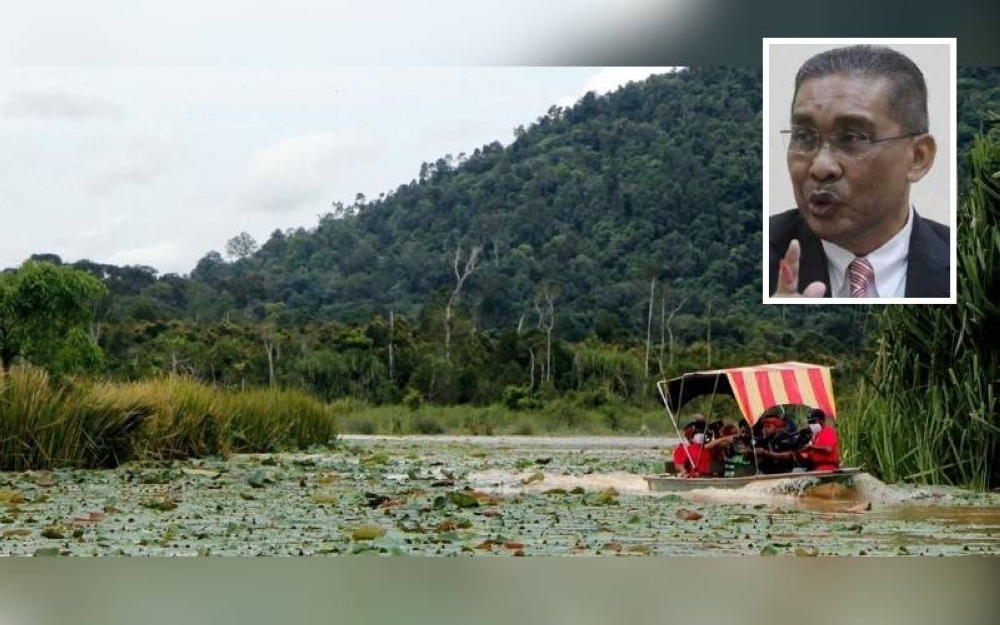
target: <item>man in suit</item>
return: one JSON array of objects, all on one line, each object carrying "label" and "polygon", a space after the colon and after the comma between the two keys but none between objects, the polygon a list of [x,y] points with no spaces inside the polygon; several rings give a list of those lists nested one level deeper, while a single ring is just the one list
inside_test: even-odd
[{"label": "man in suit", "polygon": [[884,46],[857,45],[825,51],[806,61],[796,75],[790,129],[782,132],[797,208],[771,217],[769,239],[770,278],[775,297],[948,297],[950,284],[949,227],[919,216],[909,200],[910,185],[920,180],[932,167],[937,148],[934,137],[928,133],[927,92],[923,74],[909,58]]}]

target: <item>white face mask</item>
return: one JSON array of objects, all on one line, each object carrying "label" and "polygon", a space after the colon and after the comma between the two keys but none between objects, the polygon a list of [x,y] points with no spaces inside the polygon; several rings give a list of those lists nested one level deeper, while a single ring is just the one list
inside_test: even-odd
[{"label": "white face mask", "polygon": [[819,433],[822,429],[822,425],[818,423],[810,423],[809,425],[809,429],[811,430],[814,435]]},{"label": "white face mask", "polygon": [[701,433],[696,433],[692,438],[692,443],[700,445],[704,443],[705,435]]}]

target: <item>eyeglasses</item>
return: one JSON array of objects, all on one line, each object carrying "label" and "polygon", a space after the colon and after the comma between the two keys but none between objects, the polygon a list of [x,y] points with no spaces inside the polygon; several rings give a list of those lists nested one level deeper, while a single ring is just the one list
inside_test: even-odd
[{"label": "eyeglasses", "polygon": [[890,141],[918,136],[926,133],[918,132],[876,139],[870,137],[862,132],[847,130],[839,131],[829,134],[820,133],[808,128],[793,128],[780,131],[785,149],[791,154],[799,156],[811,156],[817,153],[821,148],[825,139],[834,155],[855,159],[862,157],[872,151],[876,145]]}]

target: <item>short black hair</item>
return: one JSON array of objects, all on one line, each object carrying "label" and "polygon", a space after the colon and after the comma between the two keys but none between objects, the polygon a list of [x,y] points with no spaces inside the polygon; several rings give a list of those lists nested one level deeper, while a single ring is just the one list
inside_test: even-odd
[{"label": "short black hair", "polygon": [[906,133],[927,133],[929,128],[926,83],[922,72],[912,60],[903,54],[886,46],[860,44],[824,51],[810,58],[799,69],[795,79],[793,102],[801,85],[808,80],[838,74],[844,74],[867,78],[886,78],[889,82],[889,98],[894,118]]},{"label": "short black hair", "polygon": [[807,415],[807,422],[825,421],[826,417],[826,413],[821,409],[816,408],[809,411]]}]

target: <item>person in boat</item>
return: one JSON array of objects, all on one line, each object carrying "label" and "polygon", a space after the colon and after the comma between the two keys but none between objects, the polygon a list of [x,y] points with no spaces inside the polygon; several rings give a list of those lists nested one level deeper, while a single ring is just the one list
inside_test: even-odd
[{"label": "person in boat", "polygon": [[742,419],[737,426],[730,424],[723,427],[720,437],[710,442],[706,446],[715,456],[722,457],[723,477],[742,477],[756,474],[754,458],[753,439],[752,430],[746,420]]},{"label": "person in boat", "polygon": [[813,471],[833,471],[840,469],[839,448],[839,438],[835,429],[828,424],[827,416],[822,409],[812,409],[807,416],[807,422],[812,433],[812,439],[799,454],[801,460],[807,469]]},{"label": "person in boat", "polygon": [[675,473],[681,477],[711,476],[711,452],[705,449],[705,435],[707,428],[705,420],[701,415],[695,415],[683,430],[684,435],[687,442],[679,444],[674,450],[673,458]]},{"label": "person in boat", "polygon": [[791,432],[787,422],[782,416],[770,415],[762,418],[758,421],[760,425],[760,433],[755,442],[757,448],[756,457],[760,472],[765,474],[788,473],[801,465],[799,454],[804,442],[793,428]]}]

